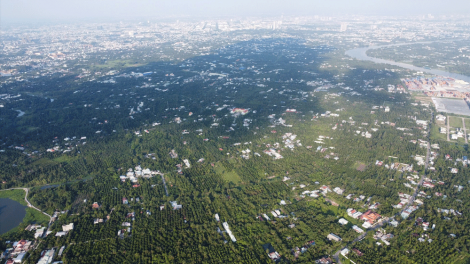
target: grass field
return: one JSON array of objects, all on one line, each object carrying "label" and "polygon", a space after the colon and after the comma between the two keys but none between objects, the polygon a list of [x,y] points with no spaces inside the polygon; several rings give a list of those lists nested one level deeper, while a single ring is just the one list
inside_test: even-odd
[{"label": "grass field", "polygon": [[462,123],[462,119],[461,117],[449,116],[449,121],[450,127],[457,128],[461,128],[463,127]]},{"label": "grass field", "polygon": [[58,157],[53,159],[53,161],[58,162],[68,162],[72,159],[71,158],[65,155],[62,155]]},{"label": "grass field", "polygon": [[439,132],[439,127],[437,126],[432,126],[431,129],[431,138],[435,139],[446,140],[447,140],[447,138],[446,134],[443,134]]},{"label": "grass field", "polygon": [[[465,124],[466,129],[469,130],[470,128],[470,119],[468,118],[464,118]],[[469,133],[469,131],[466,132]]]},{"label": "grass field", "polygon": [[219,163],[216,163],[214,169],[216,172],[217,173],[221,175],[223,179],[227,182],[239,183],[241,180],[240,176],[235,172],[233,171],[227,171],[223,165]]},{"label": "grass field", "polygon": [[40,165],[44,166],[57,164],[56,163],[58,162],[54,162],[54,161],[47,158],[42,158],[40,159],[39,159],[30,164],[30,166],[35,166]]},{"label": "grass field", "polygon": [[357,161],[356,161],[353,166],[353,168],[360,171],[364,171],[366,168],[367,167],[365,163]]},{"label": "grass field", "polygon": [[432,103],[432,97],[424,96],[422,96],[422,93],[411,93],[413,99],[416,101],[428,103]]},{"label": "grass field", "polygon": [[27,204],[25,200],[24,201],[25,195],[25,191],[21,190],[8,190],[4,191],[0,191],[0,198],[8,198],[12,200],[16,201],[25,206],[27,206]]}]

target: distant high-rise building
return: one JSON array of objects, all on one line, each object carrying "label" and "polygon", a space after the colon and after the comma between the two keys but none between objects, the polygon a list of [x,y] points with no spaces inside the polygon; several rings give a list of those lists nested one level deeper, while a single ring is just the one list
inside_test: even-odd
[{"label": "distant high-rise building", "polygon": [[273,21],[272,29],[275,30],[276,30],[276,21]]},{"label": "distant high-rise building", "polygon": [[347,30],[347,28],[348,24],[346,23],[341,23],[340,31],[343,32]]}]

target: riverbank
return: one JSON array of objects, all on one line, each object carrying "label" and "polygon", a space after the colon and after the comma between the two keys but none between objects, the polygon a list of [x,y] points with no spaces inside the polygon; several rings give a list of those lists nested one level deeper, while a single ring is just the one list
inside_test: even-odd
[{"label": "riverbank", "polygon": [[436,75],[450,77],[455,79],[459,79],[470,83],[470,76],[463,75],[455,73],[448,72],[436,69],[432,69],[419,67],[409,64],[405,63],[388,60],[367,56],[367,50],[375,49],[407,45],[418,44],[426,44],[434,42],[432,41],[426,41],[428,42],[423,42],[405,43],[384,45],[367,47],[353,49],[345,51],[345,54],[358,60],[371,61],[376,63],[380,63],[387,64],[404,68],[415,71],[423,72]]},{"label": "riverbank", "polygon": [[3,234],[0,234],[0,236],[7,236],[11,234],[19,231],[24,228],[28,225],[32,223],[40,224],[45,225],[49,222],[50,218],[39,211],[35,210],[37,209],[30,208],[25,200],[25,191],[21,189],[17,189],[13,190],[8,190],[0,191],[0,198],[7,198],[15,201],[26,207],[26,214],[23,219],[21,223],[17,226]]}]

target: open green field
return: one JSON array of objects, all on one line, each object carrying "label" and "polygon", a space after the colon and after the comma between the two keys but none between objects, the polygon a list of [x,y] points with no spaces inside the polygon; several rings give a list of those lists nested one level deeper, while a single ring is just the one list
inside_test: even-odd
[{"label": "open green field", "polygon": [[366,163],[358,161],[356,161],[353,166],[353,168],[359,171],[364,171],[367,167]]},{"label": "open green field", "polygon": [[0,191],[0,198],[8,198],[12,200],[16,201],[25,206],[27,206],[27,204],[25,200],[24,201],[25,195],[25,191],[21,190],[16,190],[10,190]]},{"label": "open green field", "polygon": [[71,158],[65,155],[61,155],[63,156],[60,156],[56,158],[53,159],[53,161],[61,163],[59,162],[68,162],[72,159]]},{"label": "open green field", "polygon": [[457,142],[460,144],[465,144],[465,139],[463,138],[458,138]]},{"label": "open green field", "polygon": [[[470,119],[468,118],[464,118],[465,126],[467,130],[470,128]],[[467,132],[468,134],[468,131]]]},{"label": "open green field", "polygon": [[240,176],[234,171],[227,171],[225,167],[220,163],[216,163],[214,169],[216,172],[217,173],[221,175],[223,179],[227,182],[239,183],[241,180]]},{"label": "open green field", "polygon": [[462,128],[463,126],[462,122],[462,118],[461,117],[449,116],[449,121],[450,127],[457,128]]},{"label": "open green field", "polygon": [[412,99],[414,99],[416,101],[426,103],[432,103],[432,97],[426,96],[424,95],[420,92],[411,92]]},{"label": "open green field", "polygon": [[439,127],[437,126],[432,126],[431,129],[431,138],[435,139],[446,140],[447,140],[447,138],[446,134],[443,134],[439,132]]}]

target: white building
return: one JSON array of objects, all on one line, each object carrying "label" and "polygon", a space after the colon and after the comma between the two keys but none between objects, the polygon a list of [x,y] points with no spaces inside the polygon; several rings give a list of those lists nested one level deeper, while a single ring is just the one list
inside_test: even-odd
[{"label": "white building", "polygon": [[236,242],[236,239],[232,233],[227,222],[225,222],[224,221],[223,226],[225,229],[227,233],[230,237],[233,242]]},{"label": "white building", "polygon": [[190,168],[191,167],[190,163],[188,159],[184,159],[183,161],[187,168]]},{"label": "white building", "polygon": [[41,253],[41,257],[37,263],[38,264],[47,264],[52,263],[55,251],[56,250],[52,249],[50,250],[46,250],[42,252]]},{"label": "white building", "polygon": [[333,189],[334,192],[340,195],[342,195],[344,191],[345,190],[340,189],[342,188],[337,187]]},{"label": "white building", "polygon": [[67,225],[63,225],[62,228],[64,232],[68,232],[72,230],[73,230],[74,226],[74,225],[75,224],[71,223]]},{"label": "white building", "polygon": [[365,231],[363,230],[357,226],[355,225],[351,228],[358,233],[362,233]]}]

